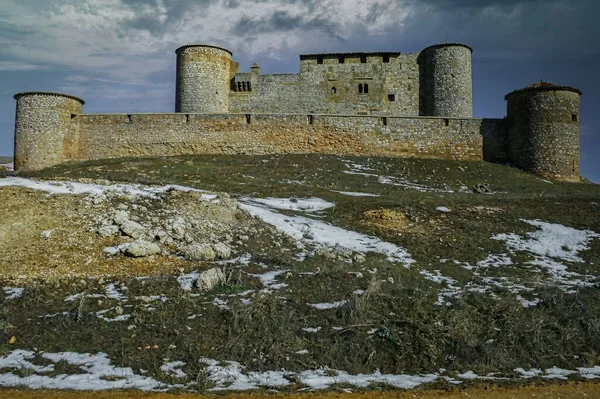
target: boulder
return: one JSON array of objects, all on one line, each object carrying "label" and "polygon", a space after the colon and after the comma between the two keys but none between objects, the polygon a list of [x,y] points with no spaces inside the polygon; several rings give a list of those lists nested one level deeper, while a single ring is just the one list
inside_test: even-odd
[{"label": "boulder", "polygon": [[230,247],[223,243],[218,243],[212,246],[217,258],[222,259],[226,259],[230,258],[232,251]]},{"label": "boulder", "polygon": [[130,217],[128,212],[124,210],[115,210],[112,215],[112,219],[116,225],[121,225],[127,221]]},{"label": "boulder", "polygon": [[226,281],[226,277],[225,273],[222,269],[218,268],[213,268],[200,273],[198,279],[195,281],[194,286],[203,291],[209,291],[225,283]]},{"label": "boulder", "polygon": [[143,257],[152,255],[160,253],[161,251],[160,247],[155,243],[143,240],[137,240],[128,245],[124,250],[124,254],[131,257]]},{"label": "boulder", "polygon": [[214,260],[216,257],[216,253],[210,245],[202,244],[192,244],[187,246],[183,249],[183,253],[184,257],[188,260],[198,260],[202,261],[209,260]]},{"label": "boulder", "polygon": [[115,225],[104,225],[97,229],[97,234],[101,236],[102,237],[107,237],[116,235],[119,231],[119,227]]},{"label": "boulder", "polygon": [[129,236],[135,239],[137,239],[141,237],[146,233],[146,229],[141,225],[138,223],[131,220],[127,220],[121,225],[121,229],[125,235]]}]

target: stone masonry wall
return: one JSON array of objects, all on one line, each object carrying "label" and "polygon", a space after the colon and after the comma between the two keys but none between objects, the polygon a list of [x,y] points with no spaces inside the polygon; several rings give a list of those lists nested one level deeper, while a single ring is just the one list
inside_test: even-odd
[{"label": "stone masonry wall", "polygon": [[480,119],[459,119],[359,116],[288,114],[211,114],[148,114],[114,115],[80,115],[75,118],[80,127],[79,160],[137,156],[171,156],[187,154],[261,154],[284,153],[318,153],[438,158],[465,160],[482,160],[482,127],[486,124]]},{"label": "stone masonry wall", "polygon": [[462,117],[472,117],[473,110],[472,97],[472,63],[471,59],[472,51],[468,46],[454,44],[432,46],[426,49],[419,55],[420,76],[421,82],[420,86],[421,94],[420,115],[431,116]]},{"label": "stone masonry wall", "polygon": [[567,181],[579,181],[580,146],[579,123],[579,110],[580,94],[575,92],[564,90],[555,91],[531,91],[515,92],[507,96],[507,114],[509,149],[509,159],[515,166],[549,178]]},{"label": "stone masonry wall", "polygon": [[15,168],[22,170],[35,170],[73,159],[78,157],[78,121],[71,118],[73,114],[81,114],[83,102],[74,97],[49,93],[35,92],[15,95],[17,102],[15,126]]},{"label": "stone masonry wall", "polygon": [[177,50],[176,89],[176,112],[228,112],[229,106],[229,100],[230,82],[233,66],[230,52],[224,49],[208,46],[185,46]]},{"label": "stone masonry wall", "polygon": [[[230,112],[264,112],[268,113],[291,112],[339,114],[389,114],[407,116],[417,116],[419,112],[419,69],[417,63],[418,53],[406,54],[388,54],[389,62],[384,62],[383,55],[366,54],[364,64],[359,54],[321,56],[323,63],[319,64],[316,55],[301,60],[299,74],[264,75],[235,74],[235,80],[241,81],[252,80],[252,90],[245,92],[230,91]],[[359,85],[368,85],[368,92],[359,93]],[[340,63],[341,56],[344,62]]]}]

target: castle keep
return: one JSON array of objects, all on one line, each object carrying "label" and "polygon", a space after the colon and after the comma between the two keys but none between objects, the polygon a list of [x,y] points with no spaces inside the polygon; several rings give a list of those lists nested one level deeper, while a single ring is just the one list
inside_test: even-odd
[{"label": "castle keep", "polygon": [[83,114],[83,100],[68,95],[44,92],[18,93],[15,97],[17,104],[15,131],[15,167],[19,170],[35,170],[68,161],[137,156],[167,156],[189,154],[242,154],[319,153],[394,156],[508,162],[544,177],[566,181],[579,181],[579,89],[540,82],[507,95],[507,117],[500,119],[473,119],[472,93],[471,48],[461,44],[441,44],[428,47],[419,53],[382,52],[370,53],[337,53],[300,55],[300,72],[296,74],[261,74],[259,65],[255,63],[247,73],[241,73],[229,50],[209,45],[187,45],[177,49],[175,114]]}]

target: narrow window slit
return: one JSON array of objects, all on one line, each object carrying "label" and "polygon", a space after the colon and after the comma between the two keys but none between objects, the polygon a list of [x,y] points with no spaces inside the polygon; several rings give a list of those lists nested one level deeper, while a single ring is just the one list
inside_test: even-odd
[{"label": "narrow window slit", "polygon": [[387,126],[388,124],[388,122],[387,117],[382,117],[381,120],[383,126]]},{"label": "narrow window slit", "polygon": [[314,116],[312,115],[308,115],[308,123],[312,125],[314,121]]},{"label": "narrow window slit", "polygon": [[133,123],[133,116],[131,115],[127,115],[128,119],[128,123]]},{"label": "narrow window slit", "polygon": [[449,119],[445,118],[444,120],[444,124],[445,126],[449,126]]},{"label": "narrow window slit", "polygon": [[251,114],[245,114],[245,116],[247,124],[250,124],[251,122]]}]

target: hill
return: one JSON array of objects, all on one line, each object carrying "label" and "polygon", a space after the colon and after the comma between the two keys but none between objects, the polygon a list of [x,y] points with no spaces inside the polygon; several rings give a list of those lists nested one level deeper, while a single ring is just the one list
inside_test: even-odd
[{"label": "hill", "polygon": [[310,155],[278,156],[207,156],[108,160],[60,165],[31,175],[0,179],[0,277],[0,385],[81,389],[118,388],[201,390],[241,390],[255,388],[295,391],[305,389],[453,387],[487,382],[509,384],[546,379],[587,379],[600,377],[600,311],[598,292],[600,277],[600,187],[593,184],[562,184],[549,182],[513,168],[488,163]]}]

